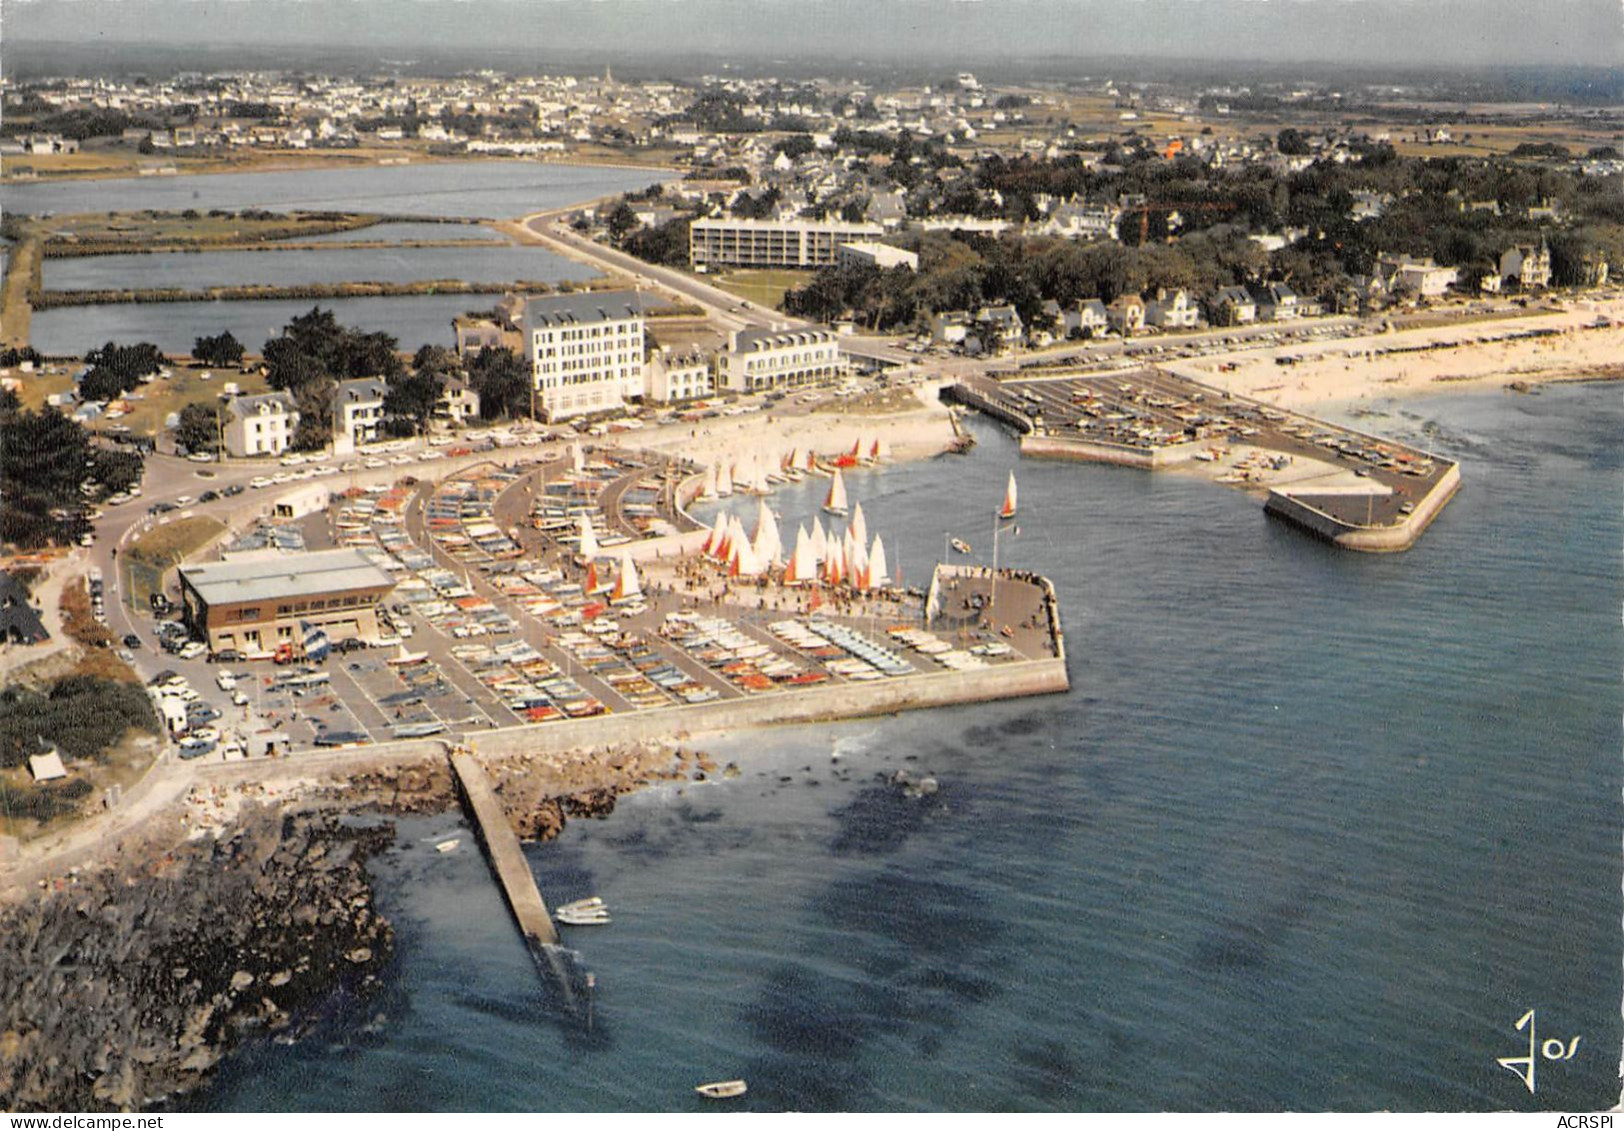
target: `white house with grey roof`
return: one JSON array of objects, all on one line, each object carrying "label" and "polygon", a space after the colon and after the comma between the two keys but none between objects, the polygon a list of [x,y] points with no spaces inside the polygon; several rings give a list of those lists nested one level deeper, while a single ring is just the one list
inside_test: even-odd
[{"label": "white house with grey roof", "polygon": [[349,454],[358,446],[378,440],[384,412],[384,399],[387,392],[387,384],[375,378],[339,381],[334,396],[334,454]]},{"label": "white house with grey roof", "polygon": [[523,334],[531,364],[537,403],[549,421],[623,409],[628,399],[640,399],[644,391],[644,319],[641,295],[634,291],[570,293],[534,298],[525,303],[522,319]]},{"label": "white house with grey roof", "polygon": [[289,448],[300,418],[291,396],[284,391],[264,394],[235,397],[227,403],[223,437],[227,453],[234,457],[244,457],[281,454]]},{"label": "white house with grey roof", "polygon": [[727,348],[717,356],[718,387],[739,392],[749,392],[773,388],[821,384],[843,377],[848,370],[848,363],[841,352],[837,335],[831,330],[819,327],[796,329],[753,328],[731,332]]}]

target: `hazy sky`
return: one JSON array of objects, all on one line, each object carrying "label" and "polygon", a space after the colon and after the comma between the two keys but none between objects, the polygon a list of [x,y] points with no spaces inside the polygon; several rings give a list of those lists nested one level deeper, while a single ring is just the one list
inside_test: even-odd
[{"label": "hazy sky", "polygon": [[14,64],[31,42],[74,41],[116,49],[117,44],[154,41],[242,48],[257,44],[368,45],[385,48],[532,50],[547,58],[596,51],[619,55],[670,52],[769,59],[776,57],[1006,59],[1034,56],[1090,58],[1134,54],[1160,57],[1472,66],[1524,63],[1624,64],[1624,4],[1619,0],[0,0],[0,49]]}]

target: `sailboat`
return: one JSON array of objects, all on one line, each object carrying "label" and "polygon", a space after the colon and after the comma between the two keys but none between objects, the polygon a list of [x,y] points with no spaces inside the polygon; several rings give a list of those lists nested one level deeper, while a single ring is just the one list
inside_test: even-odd
[{"label": "sailboat", "polygon": [[854,507],[850,524],[852,534],[858,543],[866,543],[868,533],[865,518],[860,501]]},{"label": "sailboat", "polygon": [[733,493],[734,483],[731,464],[723,464],[720,469],[716,495],[720,497],[728,497]]},{"label": "sailboat", "polygon": [[580,537],[578,547],[578,554],[581,558],[589,560],[597,556],[599,547],[589,515],[583,514],[580,517]]},{"label": "sailboat", "polygon": [[841,517],[845,517],[849,509],[845,485],[840,471],[837,467],[834,471],[829,492],[822,509],[828,513]]},{"label": "sailboat", "polygon": [[883,588],[892,580],[888,575],[886,554],[880,535],[876,533],[868,556],[867,571],[865,579],[865,588]]},{"label": "sailboat", "polygon": [[403,642],[399,647],[397,655],[387,659],[386,663],[392,666],[405,666],[418,663],[427,659],[429,654],[425,651],[415,652],[409,652]]},{"label": "sailboat", "polygon": [[632,601],[643,597],[636,569],[631,559],[630,551],[623,551],[621,559],[621,567],[610,595],[610,604],[618,604]]},{"label": "sailboat", "polygon": [[998,516],[1002,519],[1011,519],[1017,514],[1017,489],[1015,477],[1012,470],[1009,475],[1005,497]]},{"label": "sailboat", "polygon": [[786,586],[802,585],[816,580],[817,570],[813,554],[811,538],[803,526],[799,529],[794,552],[785,571],[784,582]]}]

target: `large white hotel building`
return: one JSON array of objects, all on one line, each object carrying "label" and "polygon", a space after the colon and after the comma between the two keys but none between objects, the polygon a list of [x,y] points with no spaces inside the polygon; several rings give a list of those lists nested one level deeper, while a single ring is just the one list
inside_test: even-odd
[{"label": "large white hotel building", "polygon": [[537,404],[549,421],[624,408],[627,399],[644,395],[644,315],[641,295],[634,291],[584,292],[533,298],[525,303],[522,328],[531,364]]}]

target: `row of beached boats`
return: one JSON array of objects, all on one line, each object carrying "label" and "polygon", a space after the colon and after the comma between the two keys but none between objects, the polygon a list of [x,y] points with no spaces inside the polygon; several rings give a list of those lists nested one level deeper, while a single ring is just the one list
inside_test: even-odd
[{"label": "row of beached boats", "polygon": [[830,457],[821,457],[810,450],[792,449],[782,454],[764,453],[749,453],[737,460],[722,460],[708,466],[699,497],[702,501],[712,501],[738,493],[763,495],[770,493],[774,486],[801,481],[809,475],[832,476],[842,469],[872,465],[889,460],[891,455],[888,443],[882,439],[875,439],[865,446],[859,439],[849,451]]}]

